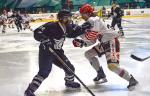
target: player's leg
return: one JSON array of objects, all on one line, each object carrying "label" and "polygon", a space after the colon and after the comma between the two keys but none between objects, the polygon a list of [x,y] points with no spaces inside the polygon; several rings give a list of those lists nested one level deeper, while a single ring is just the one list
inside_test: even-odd
[{"label": "player's leg", "polygon": [[96,70],[97,74],[97,76],[92,80],[97,84],[103,83],[107,82],[106,76],[103,70],[102,65],[101,67],[97,57],[95,56],[99,56],[103,54],[101,54],[102,50],[103,49],[101,49],[99,44],[93,47],[93,48],[88,50],[85,52],[85,56],[95,70]]},{"label": "player's leg", "polygon": [[8,19],[8,28],[11,28],[11,19]]},{"label": "player's leg", "polygon": [[0,29],[2,25],[3,24],[1,19],[0,22]]},{"label": "player's leg", "polygon": [[18,32],[20,32],[18,21],[15,21],[16,29],[17,27]]},{"label": "player's leg", "polygon": [[108,68],[113,72],[120,76],[122,78],[128,81],[129,81],[129,85],[126,87],[130,89],[132,87],[136,86],[138,83],[131,74],[129,74],[127,70],[124,69],[119,66],[120,51],[120,45],[118,39],[115,39],[109,42],[108,43],[108,44],[103,45],[103,47],[105,50],[109,49],[111,50],[109,50],[105,53],[108,65]]},{"label": "player's leg", "polygon": [[119,29],[119,32],[118,33],[122,36],[124,36],[123,28],[121,24],[122,19],[120,18],[118,18],[117,21],[117,25]]},{"label": "player's leg", "polygon": [[4,19],[2,22],[3,27],[2,32],[3,34],[6,33],[6,29],[7,25],[6,27],[6,21]]},{"label": "player's leg", "polygon": [[13,29],[14,27],[14,19],[12,17],[12,23],[11,24]]},{"label": "player's leg", "polygon": [[20,21],[19,20],[18,25],[20,29],[21,31],[22,29],[22,22]]},{"label": "player's leg", "polygon": [[115,26],[117,22],[115,17],[114,19],[113,17],[110,28],[114,30],[115,30]]},{"label": "player's leg", "polygon": [[3,34],[6,33],[6,26],[7,28],[6,24],[3,24],[2,34],[3,32]]},{"label": "player's leg", "polygon": [[26,22],[27,29],[30,29],[28,30],[33,31],[30,25],[30,24],[29,20],[28,22]]},{"label": "player's leg", "polygon": [[52,61],[53,63],[54,58],[52,54],[49,54],[49,53],[48,49],[46,52],[44,49],[40,48],[39,51],[39,70],[38,74],[34,76],[33,80],[31,82],[25,92],[25,96],[35,96],[34,93],[40,86],[42,83],[48,76],[51,71],[52,65]]},{"label": "player's leg", "polygon": [[22,22],[23,30],[26,30],[26,25],[25,21]]},{"label": "player's leg", "polygon": [[66,68],[66,66],[59,61],[60,60],[56,58],[56,60],[54,62],[55,65],[63,69],[65,73],[65,79],[64,77],[66,87],[72,89],[76,89],[80,88],[80,84],[74,81],[74,74],[67,68],[68,67],[74,72],[75,72],[75,68],[74,67],[69,60],[65,55],[62,49],[61,52],[57,52],[57,53],[60,57],[65,63],[67,66]]}]

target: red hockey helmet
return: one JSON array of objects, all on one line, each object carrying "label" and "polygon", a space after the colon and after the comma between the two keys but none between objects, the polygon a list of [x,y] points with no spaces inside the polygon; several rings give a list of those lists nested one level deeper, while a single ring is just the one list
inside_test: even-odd
[{"label": "red hockey helmet", "polygon": [[87,13],[92,14],[94,10],[94,9],[91,5],[87,4],[85,4],[79,9],[81,10],[79,10],[81,14]]}]

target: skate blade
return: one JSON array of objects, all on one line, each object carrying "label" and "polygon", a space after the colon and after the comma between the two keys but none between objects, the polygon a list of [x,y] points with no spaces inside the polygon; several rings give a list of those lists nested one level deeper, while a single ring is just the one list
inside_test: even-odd
[{"label": "skate blade", "polygon": [[94,81],[95,84],[100,84],[108,82],[107,79],[102,79],[104,80]]},{"label": "skate blade", "polygon": [[82,88],[78,88],[66,87],[66,90],[69,91],[80,91],[81,89]]},{"label": "skate blade", "polygon": [[141,86],[138,84],[134,85],[136,86],[132,86],[128,88],[129,91],[133,91],[139,88]]},{"label": "skate blade", "polygon": [[128,88],[130,90],[128,91],[133,91],[135,88],[135,86],[132,86]]}]

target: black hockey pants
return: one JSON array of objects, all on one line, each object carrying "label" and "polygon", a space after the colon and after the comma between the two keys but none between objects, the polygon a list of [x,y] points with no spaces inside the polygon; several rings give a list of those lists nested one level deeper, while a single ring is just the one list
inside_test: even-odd
[{"label": "black hockey pants", "polygon": [[117,25],[120,31],[124,30],[123,29],[121,23],[121,18],[113,18],[111,25],[112,28],[114,28],[117,23]]},{"label": "black hockey pants", "polygon": [[[59,67],[60,68],[62,68],[67,76],[71,76],[71,77],[73,76],[74,77],[72,73],[57,59],[49,50],[48,48],[44,49],[43,50],[42,45],[40,45],[39,50],[39,70],[38,74],[44,78],[44,79],[48,77],[48,76],[51,71],[52,67],[52,63]],[[70,68],[74,73],[75,69],[74,66],[73,66],[65,55],[63,50],[61,49],[62,50],[57,50],[56,52],[60,57],[66,64],[69,68],[70,66]]]},{"label": "black hockey pants", "polygon": [[18,33],[21,29],[22,31],[22,28],[21,21],[15,21],[15,24],[18,30]]}]

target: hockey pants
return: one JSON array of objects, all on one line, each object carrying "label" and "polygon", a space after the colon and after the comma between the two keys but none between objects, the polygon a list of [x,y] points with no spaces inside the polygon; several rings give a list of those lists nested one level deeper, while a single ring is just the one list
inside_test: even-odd
[{"label": "hockey pants", "polygon": [[[44,50],[44,49],[40,47],[39,50],[39,70],[38,74],[44,78],[47,78],[49,74],[50,73],[52,68],[52,64],[54,64],[60,68],[64,70],[66,77],[68,76],[68,78],[70,77],[71,79],[71,76],[73,80],[74,75],[68,70],[69,69],[65,67],[52,53],[49,53],[51,52],[47,49]],[[56,51],[56,52],[60,57],[73,72],[75,71],[75,70],[74,66],[73,66],[65,55],[63,51],[64,50],[58,50],[60,51]]]},{"label": "hockey pants", "polygon": [[113,18],[111,25],[112,28],[114,28],[117,23],[117,25],[120,31],[124,30],[123,29],[121,23],[121,18]]}]

